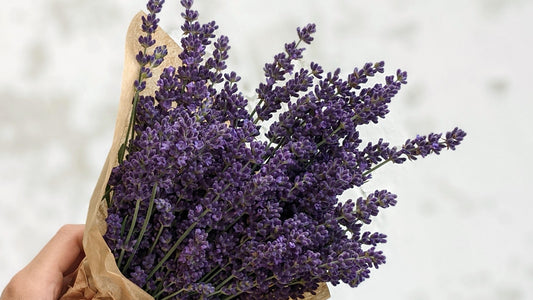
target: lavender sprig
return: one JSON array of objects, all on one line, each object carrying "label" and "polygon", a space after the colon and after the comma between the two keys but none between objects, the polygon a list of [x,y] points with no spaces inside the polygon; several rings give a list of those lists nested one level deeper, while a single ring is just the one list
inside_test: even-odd
[{"label": "lavender sprig", "polygon": [[136,56],[136,59],[140,67],[138,78],[134,82],[134,96],[132,102],[133,111],[132,111],[126,134],[126,138],[124,142],[121,146],[118,153],[118,160],[120,164],[123,160],[130,140],[134,138],[135,133],[134,131],[135,125],[136,111],[140,97],[140,93],[146,88],[146,79],[151,78],[152,76],[151,68],[154,68],[160,65],[163,61],[165,56],[168,54],[166,46],[159,46],[154,49],[152,54],[148,54],[148,49],[155,44],[152,34],[156,31],[159,21],[157,15],[161,10],[165,0],[148,0],[147,7],[149,13],[146,17],[142,15],[142,25],[141,27],[144,34],[139,37],[138,41],[142,48]]},{"label": "lavender sprig", "polygon": [[308,44],[313,40],[312,35],[316,30],[316,26],[312,23],[301,29],[297,29],[299,38],[298,42],[293,42],[285,45],[285,51],[276,55],[273,62],[265,65],[264,69],[266,82],[260,84],[256,90],[259,101],[251,114],[253,118],[256,112],[258,116],[253,123],[257,123],[260,120],[267,120],[271,118],[274,112],[280,109],[282,103],[288,103],[291,96],[297,95],[298,92],[305,91],[309,86],[304,82],[308,79],[305,71],[298,74],[284,86],[274,86],[284,81],[286,74],[292,73],[294,66],[294,61],[302,58],[302,52],[306,49],[299,47],[301,42]]},{"label": "lavender sprig", "polygon": [[[183,11],[182,65],[165,68],[157,82],[158,90],[152,95],[140,96],[153,67],[161,63],[167,53],[163,47],[156,48],[148,55],[163,1],[148,1],[149,15],[143,19],[143,35],[138,39],[143,49],[136,57],[141,69],[134,87],[133,111],[124,148],[119,154],[120,165],[113,169],[108,184],[109,206],[105,238],[124,275],[158,299],[284,299],[301,297],[306,291],[314,291],[320,282],[346,283],[354,287],[369,277],[370,270],[385,263],[385,256],[377,247],[386,241],[386,234],[368,231],[366,227],[380,210],[397,204],[396,195],[384,190],[378,190],[364,198],[341,202],[338,196],[355,187],[360,187],[370,180],[373,171],[389,162],[398,164],[449,149],[454,150],[466,135],[459,127],[445,134],[430,134],[407,140],[403,145],[393,146],[381,139],[374,143],[363,144],[358,132],[359,126],[376,123],[389,113],[388,105],[406,82],[407,74],[401,70],[385,77],[384,83],[367,86],[368,79],[384,73],[384,62],[368,63],[342,78],[340,69],[326,73],[317,62],[295,71],[295,62],[302,58],[304,49],[301,44],[311,44],[316,27],[312,24],[297,29],[298,40],[285,45],[284,51],[264,66],[265,80],[257,89],[257,104],[251,112],[247,111],[248,100],[240,93],[237,83],[241,78],[234,72],[226,71],[230,47],[228,37],[216,35],[217,25],[213,22],[200,24],[198,12],[192,9],[193,0],[182,0]],[[260,141],[259,123],[270,119],[277,116],[266,134],[267,142]]]}]

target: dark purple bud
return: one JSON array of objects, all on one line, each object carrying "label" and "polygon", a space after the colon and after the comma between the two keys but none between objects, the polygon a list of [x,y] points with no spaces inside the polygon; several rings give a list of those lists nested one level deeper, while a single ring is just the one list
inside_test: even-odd
[{"label": "dark purple bud", "polygon": [[313,40],[312,33],[313,35],[316,31],[316,25],[314,24],[309,24],[307,25],[301,29],[300,28],[300,27],[297,28],[297,32],[300,40],[307,44],[310,44]]}]

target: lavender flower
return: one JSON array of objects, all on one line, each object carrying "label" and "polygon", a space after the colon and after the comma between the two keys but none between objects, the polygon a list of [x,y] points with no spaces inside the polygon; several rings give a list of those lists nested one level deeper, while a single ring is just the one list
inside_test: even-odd
[{"label": "lavender flower", "polygon": [[[340,69],[326,73],[317,62],[295,71],[295,61],[302,58],[304,50],[300,44],[311,44],[316,27],[312,24],[297,29],[298,40],[285,45],[284,51],[264,67],[265,79],[257,89],[257,104],[251,112],[247,111],[248,100],[239,92],[237,83],[241,78],[234,72],[226,70],[230,46],[228,37],[216,35],[217,25],[213,22],[200,24],[198,12],[192,9],[193,1],[182,0],[184,22],[180,58],[184,65],[167,67],[157,81],[158,88],[154,95],[140,96],[153,67],[161,64],[167,52],[165,47],[154,47],[153,34],[159,21],[157,16],[164,1],[148,1],[148,16],[144,17],[139,42],[143,49],[136,57],[140,67],[139,80],[134,83],[133,115],[126,138],[119,154],[119,165],[113,170],[108,182],[108,229],[104,237],[113,254],[122,273],[157,299],[283,299],[302,297],[303,293],[315,290],[320,282],[345,283],[355,287],[369,277],[370,271],[385,263],[385,256],[377,247],[386,241],[386,234],[366,230],[366,226],[383,209],[397,204],[396,195],[384,190],[376,191],[364,198],[341,202],[338,197],[349,189],[363,186],[371,177],[373,171],[387,163],[402,163],[459,146],[466,134],[457,128],[448,133],[419,136],[395,147],[382,140],[364,145],[359,136],[358,126],[377,122],[389,113],[388,104],[406,82],[407,74],[400,70],[385,78],[385,82],[367,86],[368,79],[385,72],[384,62],[368,63],[342,79]],[[270,119],[277,116],[262,140],[259,129],[260,123]]]}]

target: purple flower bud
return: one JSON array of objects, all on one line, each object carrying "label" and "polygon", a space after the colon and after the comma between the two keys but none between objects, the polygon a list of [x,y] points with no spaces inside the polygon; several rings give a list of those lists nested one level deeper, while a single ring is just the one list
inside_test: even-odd
[{"label": "purple flower bud", "polygon": [[300,28],[300,27],[297,28],[297,32],[300,40],[307,44],[310,44],[313,40],[312,34],[313,34],[316,32],[316,28],[315,24],[309,24],[307,25],[301,29]]}]

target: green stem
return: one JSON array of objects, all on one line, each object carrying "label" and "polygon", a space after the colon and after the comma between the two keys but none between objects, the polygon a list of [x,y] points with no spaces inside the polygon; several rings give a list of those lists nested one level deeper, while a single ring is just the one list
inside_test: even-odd
[{"label": "green stem", "polygon": [[[345,127],[345,124],[343,123],[341,123],[334,131],[330,133],[329,137],[333,136],[334,135],[339,132],[339,131]],[[323,145],[326,142],[326,138],[324,138],[317,144],[317,148],[318,148]]]},{"label": "green stem", "polygon": [[[268,156],[261,164],[262,166],[267,164],[269,161],[278,150],[283,146],[285,141],[285,137],[283,137],[281,141],[277,144],[274,150],[272,151],[272,155]],[[266,149],[269,149],[272,143],[272,141],[270,141]]]},{"label": "green stem", "polygon": [[152,216],[152,212],[157,189],[157,182],[153,187],[152,192],[146,217],[145,218],[140,232],[139,233],[133,252],[130,256],[126,264],[123,269],[123,273],[125,273],[128,269],[134,256],[137,251],[140,244],[145,233],[151,217]]},{"label": "green stem", "polygon": [[[162,223],[159,229],[158,233],[152,245],[149,250],[149,254],[153,254],[152,253],[155,248],[164,229],[164,228],[169,227],[172,225],[167,226],[163,226]],[[176,205],[177,207],[179,203],[182,199],[181,197],[177,200]]]},{"label": "green stem", "polygon": [[230,265],[230,261],[223,266],[224,267],[218,266],[205,275],[198,281],[201,282],[208,283],[214,278],[222,271],[227,267]]},{"label": "green stem", "polygon": [[[135,93],[132,102],[132,111],[131,113],[125,140],[121,146],[118,152],[118,162],[121,164],[124,158],[130,137],[131,135],[131,141],[134,137],[134,127],[136,111],[137,105],[140,97],[140,93],[135,87]],[[142,75],[142,69],[145,65],[140,65],[138,76],[138,81],[139,83],[143,80]],[[143,47],[143,55],[146,55],[148,47]]]},{"label": "green stem", "polygon": [[[141,199],[138,199],[136,203],[134,214],[130,226],[124,245],[127,246],[129,243],[135,227],[137,219],[140,206]],[[120,268],[121,263],[125,253],[125,249],[122,249],[117,262],[117,266]]]},{"label": "green stem", "polygon": [[153,243],[150,249],[149,250],[149,255],[152,254],[153,251],[157,243],[158,242],[163,230],[165,227],[161,225],[161,227],[160,227],[157,235],[156,238]]},{"label": "green stem", "polygon": [[103,197],[102,198],[106,200],[107,206],[108,207],[112,206],[111,205],[111,194],[112,190],[110,185],[107,184],[105,189],[105,193]]},{"label": "green stem", "polygon": [[125,230],[126,224],[128,221],[129,216],[127,215],[126,215],[121,225],[121,227],[120,236],[124,236],[124,232]]},{"label": "green stem", "polygon": [[362,174],[363,176],[363,177],[368,175],[377,169],[381,167],[389,162],[390,162],[393,160],[389,158],[390,159],[385,160],[372,168],[371,169],[366,171]]},{"label": "green stem", "polygon": [[[250,119],[253,119],[253,117],[257,111],[258,107],[265,101],[262,99],[260,99],[256,106],[254,108],[250,115]],[[260,121],[259,117],[258,115],[257,119],[253,120],[253,123],[256,124]]]},{"label": "green stem", "polygon": [[[162,294],[165,290],[164,289],[164,281],[161,280],[158,285],[156,289],[155,288],[155,293],[156,293],[154,297],[155,298],[156,298]],[[172,286],[174,284],[173,282],[168,286]],[[152,294],[151,292],[150,294]],[[166,275],[165,276],[166,278]]]},{"label": "green stem", "polygon": [[236,277],[233,275],[231,275],[227,278],[214,289],[217,291],[218,291],[223,287],[229,282]]},{"label": "green stem", "polygon": [[[180,237],[172,247],[161,260],[156,266],[149,274],[147,278],[147,281],[155,274],[170,257],[176,250],[177,248],[196,226],[199,222],[197,221],[193,223],[187,228],[187,229]],[[199,219],[203,218],[208,213],[211,211],[207,209],[197,218]]]},{"label": "green stem", "polygon": [[[218,266],[212,270],[201,279],[197,282],[209,283],[221,272],[232,263],[229,261],[223,266]],[[237,248],[241,247],[244,243],[250,239],[248,236],[247,238],[240,243],[237,247]]]},{"label": "green stem", "polygon": [[136,108],[139,100],[139,92],[135,92],[134,99],[133,97],[132,111],[130,117],[126,134],[126,137],[124,142],[121,146],[118,152],[118,162],[122,164],[126,151],[126,147],[127,149],[129,141],[131,135],[131,140],[133,140],[134,136],[134,125],[136,112]]},{"label": "green stem", "polygon": [[[184,291],[184,289],[180,289],[180,290],[161,299],[162,300],[166,300],[171,299],[171,298],[176,296],[182,292]],[[155,298],[161,295],[164,291],[163,289],[162,291],[161,291],[156,295],[153,297]]]},{"label": "green stem", "polygon": [[[224,298],[224,300],[228,300],[233,299],[239,296],[245,292],[243,291],[242,291],[238,292],[239,293],[232,295],[227,296],[229,297]],[[275,278],[275,276],[272,276],[268,278],[265,280],[267,281]],[[257,280],[256,283],[254,286],[257,286]]]}]

